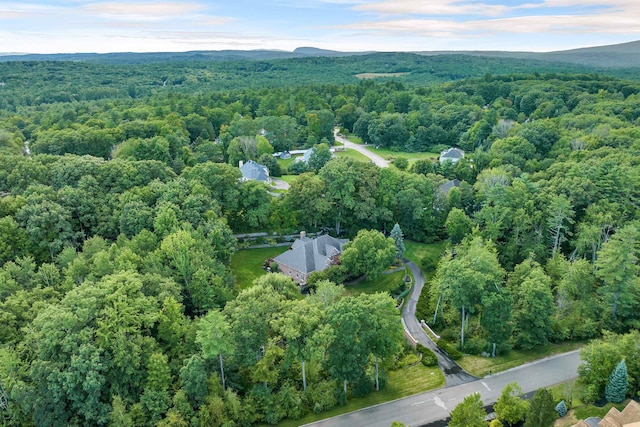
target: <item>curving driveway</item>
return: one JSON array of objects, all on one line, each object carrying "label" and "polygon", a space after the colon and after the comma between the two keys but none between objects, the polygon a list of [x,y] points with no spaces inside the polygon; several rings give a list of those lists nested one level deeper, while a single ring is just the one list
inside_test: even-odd
[{"label": "curving driveway", "polygon": [[388,427],[396,420],[408,426],[422,426],[447,418],[451,410],[467,396],[475,392],[479,392],[485,405],[495,403],[505,385],[517,381],[525,394],[543,387],[547,387],[577,377],[577,369],[581,362],[579,350],[553,356],[479,379],[470,375],[461,368],[435,345],[424,331],[415,316],[415,308],[424,284],[423,272],[411,261],[406,265],[411,269],[415,282],[410,298],[406,301],[402,315],[406,330],[419,342],[434,351],[438,358],[438,363],[445,375],[446,387],[395,400],[305,425],[316,427],[352,427],[356,426],[379,427]]},{"label": "curving driveway", "polygon": [[422,272],[416,264],[412,262],[405,263],[410,269],[414,277],[415,282],[410,297],[406,302],[404,306],[402,316],[406,331],[418,342],[433,351],[436,355],[438,359],[438,364],[444,374],[447,387],[462,384],[478,379],[465,371],[441,349],[438,347],[424,331],[415,315],[417,303],[424,284],[424,276]]},{"label": "curving driveway", "polygon": [[363,145],[354,143],[346,139],[341,136],[335,130],[334,134],[335,140],[343,144],[347,148],[353,149],[357,151],[371,159],[377,166],[385,168],[389,166],[389,162],[377,154],[372,152]]}]

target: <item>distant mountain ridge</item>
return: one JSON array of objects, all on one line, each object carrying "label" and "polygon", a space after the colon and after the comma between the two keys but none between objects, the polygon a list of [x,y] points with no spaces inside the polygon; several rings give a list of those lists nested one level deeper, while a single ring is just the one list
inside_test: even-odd
[{"label": "distant mountain ridge", "polygon": [[507,58],[528,59],[558,62],[564,62],[606,68],[631,68],[640,67],[640,40],[625,43],[549,52],[521,52],[499,51],[423,51],[415,53],[423,55],[442,55],[449,54]]},{"label": "distant mountain ridge", "polygon": [[[272,50],[230,50],[208,51],[170,52],[136,53],[132,52],[102,53],[24,54],[0,54],[0,62],[15,61],[80,61],[123,64],[136,63],[199,61],[232,61],[243,60],[266,61],[277,59],[320,57],[341,57],[372,54],[378,52],[346,52],[323,49],[312,47],[298,47],[294,51]],[[626,43],[550,52],[471,51],[429,51],[407,52],[426,56],[445,55],[463,55],[489,57],[538,60],[545,61],[570,63],[603,68],[633,68],[640,67],[640,40]]]}]

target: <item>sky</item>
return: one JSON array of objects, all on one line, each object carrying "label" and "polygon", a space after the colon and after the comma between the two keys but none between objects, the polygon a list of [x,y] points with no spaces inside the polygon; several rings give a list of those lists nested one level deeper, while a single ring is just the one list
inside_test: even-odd
[{"label": "sky", "polygon": [[345,51],[504,50],[542,52],[612,44],[640,40],[640,0],[299,0],[188,0],[184,1],[96,0],[0,0],[0,53],[146,52],[239,49],[276,49],[289,51],[302,46]]}]

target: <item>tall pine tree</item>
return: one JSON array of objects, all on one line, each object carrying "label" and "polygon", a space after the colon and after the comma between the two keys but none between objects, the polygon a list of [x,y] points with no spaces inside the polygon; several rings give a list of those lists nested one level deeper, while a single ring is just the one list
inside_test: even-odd
[{"label": "tall pine tree", "polygon": [[608,383],[605,389],[605,397],[608,402],[619,403],[624,400],[629,386],[626,363],[624,359],[614,368],[610,375]]},{"label": "tall pine tree", "polygon": [[406,250],[404,242],[403,235],[402,231],[398,223],[396,223],[393,228],[389,236],[394,240],[397,252],[396,258],[402,261],[405,250]]}]

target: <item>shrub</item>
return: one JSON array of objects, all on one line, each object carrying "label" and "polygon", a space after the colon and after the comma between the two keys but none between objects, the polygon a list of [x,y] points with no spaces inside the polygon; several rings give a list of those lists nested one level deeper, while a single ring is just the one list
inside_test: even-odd
[{"label": "shrub", "polygon": [[560,417],[564,417],[567,413],[568,410],[564,400],[562,400],[556,405],[555,409],[558,413]]},{"label": "shrub", "polygon": [[421,363],[425,366],[431,367],[433,366],[437,366],[437,362],[438,362],[436,354],[431,350],[426,348],[425,347],[425,351],[422,354],[422,359]]},{"label": "shrub", "polygon": [[484,339],[476,337],[472,337],[465,341],[464,349],[467,354],[477,355],[481,354],[487,343]]},{"label": "shrub", "polygon": [[363,397],[368,395],[374,391],[374,380],[367,375],[362,375],[351,384],[351,388],[353,397]]},{"label": "shrub", "polygon": [[324,382],[317,383],[307,389],[305,396],[308,405],[310,406],[314,413],[320,413],[330,409],[337,405],[337,400],[334,394],[335,388],[334,383],[330,381],[322,381]]},{"label": "shrub", "polygon": [[461,358],[463,354],[457,349],[452,345],[446,341],[442,339],[441,339],[437,341],[437,345],[449,355],[453,360],[457,360]]},{"label": "shrub", "polygon": [[434,253],[429,253],[424,256],[420,259],[418,263],[422,271],[427,272],[435,271],[441,255]]}]

